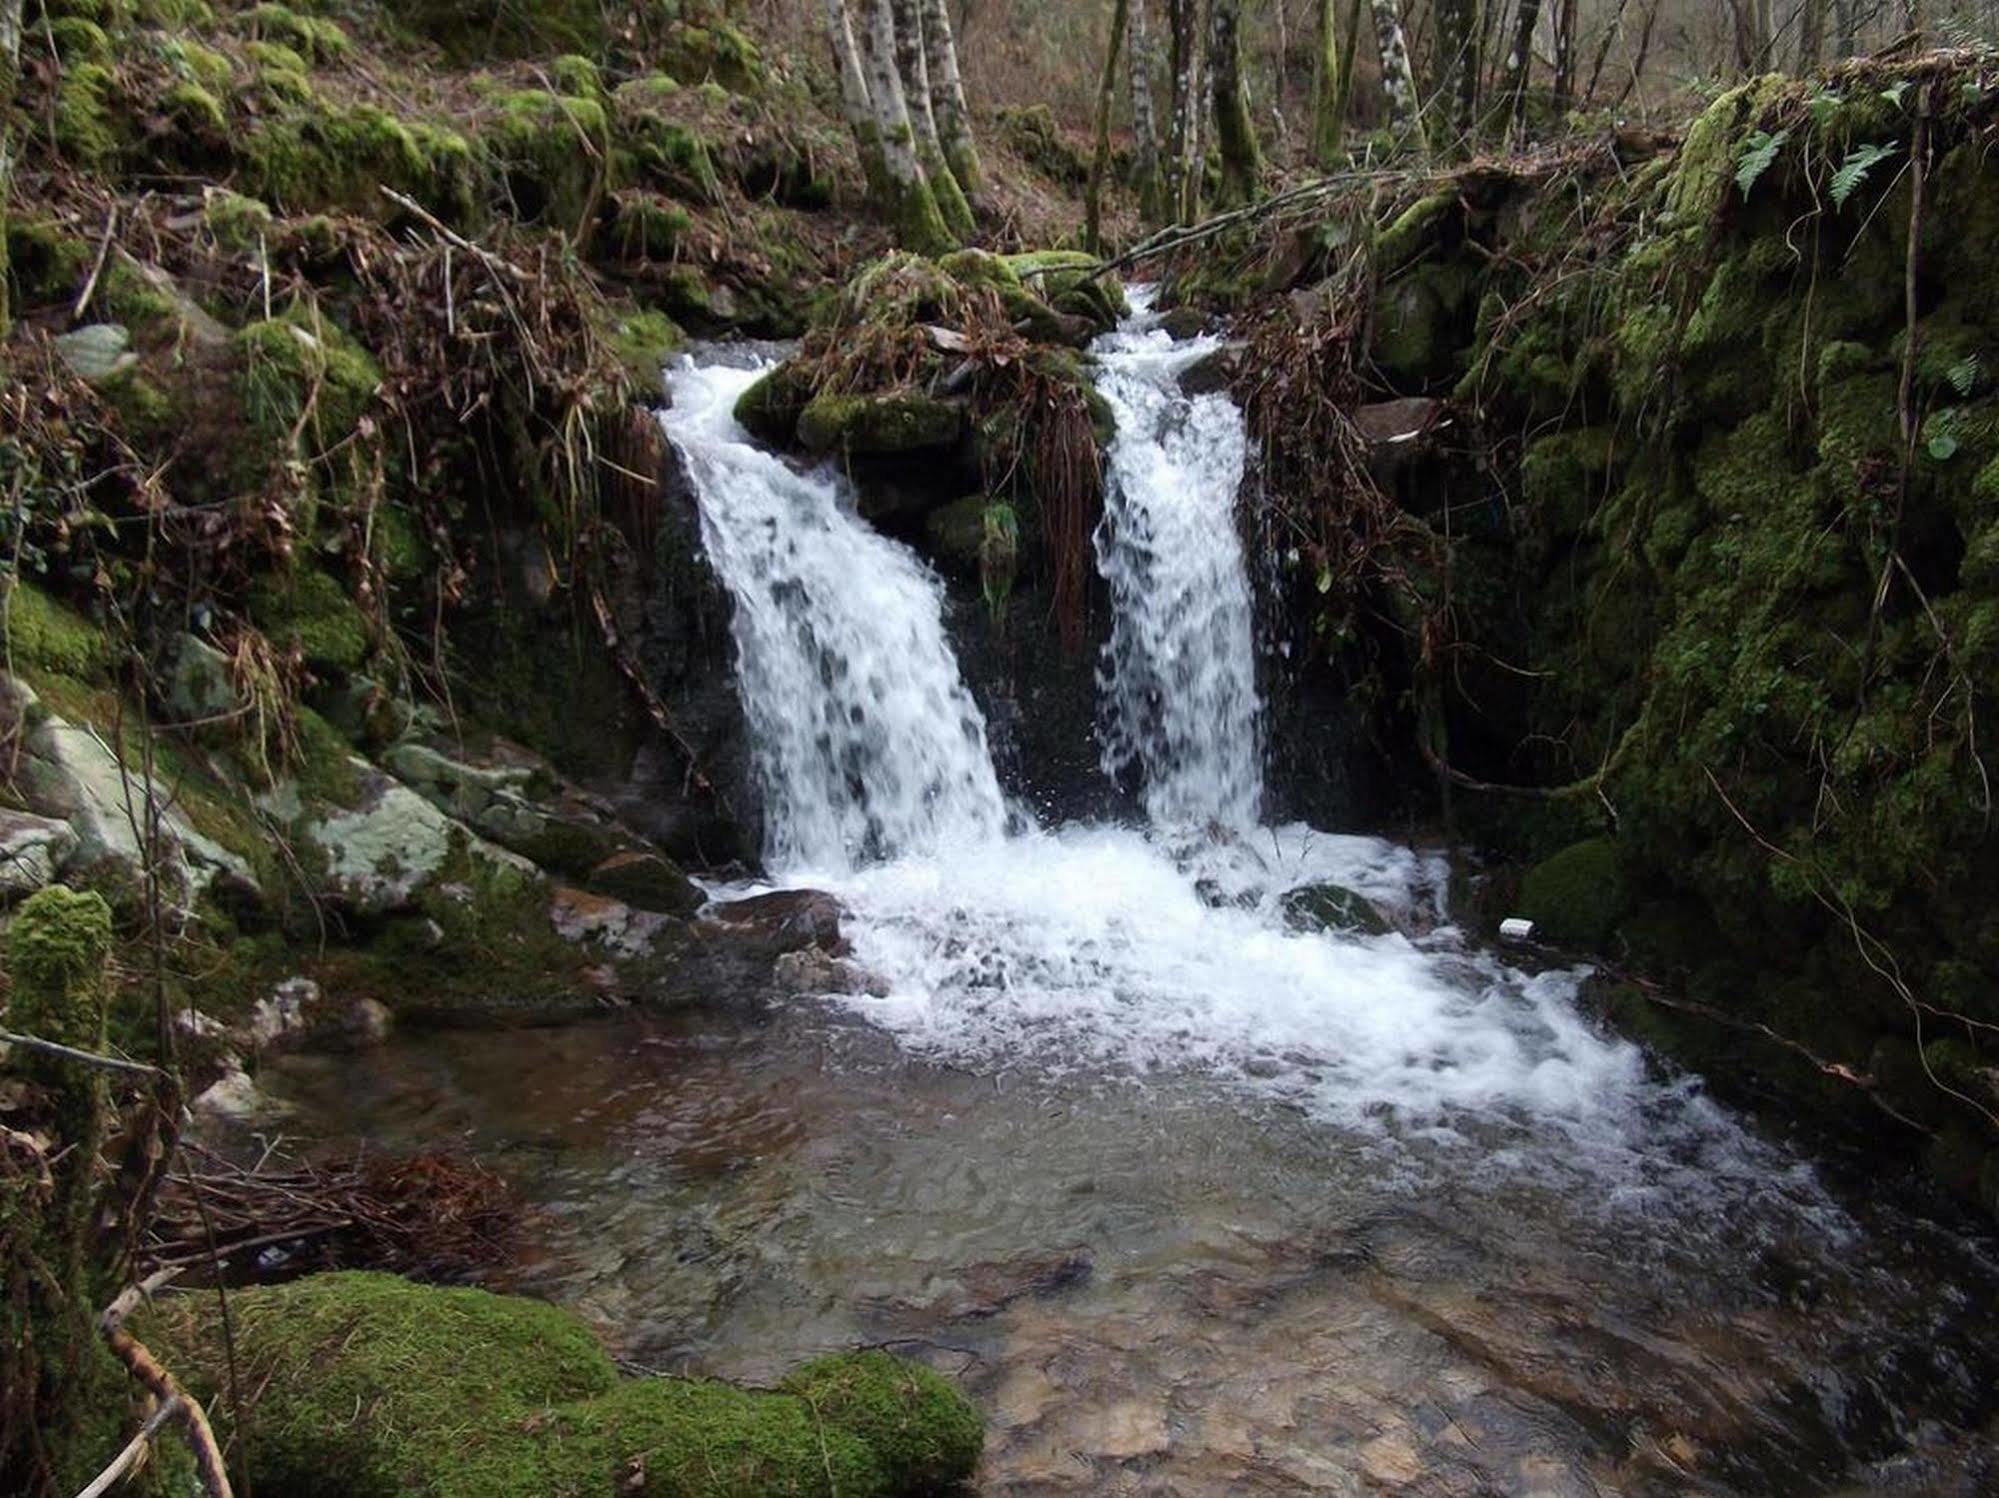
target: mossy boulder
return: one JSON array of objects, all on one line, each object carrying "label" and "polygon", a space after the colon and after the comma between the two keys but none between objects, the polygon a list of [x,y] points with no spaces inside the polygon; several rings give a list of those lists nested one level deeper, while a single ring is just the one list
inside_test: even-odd
[{"label": "mossy boulder", "polygon": [[1297,931],[1341,932],[1364,935],[1384,935],[1393,929],[1372,902],[1356,891],[1333,882],[1322,882],[1293,889],[1284,895],[1281,904],[1287,924]]},{"label": "mossy boulder", "polygon": [[1040,297],[1055,313],[1086,319],[1100,331],[1109,329],[1130,312],[1121,283],[1113,275],[1099,274],[1100,263],[1094,256],[1074,251],[1036,251],[1003,257],[1003,263],[1025,288]]},{"label": "mossy boulder", "polygon": [[[690,1498],[784,1494],[888,1498],[937,1492],[970,1476],[982,1443],[978,1416],[939,1376],[880,1353],[841,1355],[809,1363],[768,1394],[707,1381],[659,1378],[624,1380],[579,1321],[549,1306],[481,1291],[433,1289],[381,1274],[340,1273],[238,1292],[231,1304],[238,1381],[251,1395],[255,1438],[240,1444],[258,1489],[306,1498],[543,1498],[550,1494]],[[226,1430],[233,1410],[219,1395],[228,1375],[220,1324],[207,1301],[190,1296],[148,1313],[140,1332],[180,1370]]]},{"label": "mossy boulder", "polygon": [[416,33],[437,44],[452,60],[464,62],[564,53],[595,53],[605,37],[605,8],[596,0],[538,0],[532,5],[509,0],[412,0],[398,10],[398,17]]},{"label": "mossy boulder", "polygon": [[960,405],[915,391],[897,391],[878,394],[839,395],[821,392],[804,407],[797,421],[797,439],[811,451],[857,455],[892,455],[955,447],[965,431],[965,412]]},{"label": "mossy boulder", "polygon": [[796,433],[799,418],[814,394],[809,380],[795,363],[786,362],[775,367],[751,385],[739,396],[734,408],[735,419],[748,431],[763,441],[780,446],[790,443]]},{"label": "mossy boulder", "polygon": [[9,584],[0,581],[0,607],[4,607],[8,633],[8,647],[15,666],[85,680],[99,677],[112,660],[110,643],[103,631],[26,579],[15,579]]},{"label": "mossy boulder", "polygon": [[1528,870],[1521,886],[1521,913],[1535,923],[1540,935],[1556,943],[1588,949],[1603,949],[1610,941],[1633,902],[1618,846],[1607,838],[1593,838],[1574,843]]},{"label": "mossy boulder", "polygon": [[352,40],[338,23],[320,16],[302,13],[282,4],[264,3],[253,6],[236,17],[236,25],[253,37],[286,46],[308,60],[317,63],[332,63],[344,58],[353,50]]},{"label": "mossy boulder", "polygon": [[503,185],[514,215],[572,232],[582,229],[607,186],[611,143],[608,115],[598,100],[539,90],[526,90],[503,95],[483,130],[483,139],[502,175]]},{"label": "mossy boulder", "polygon": [[758,47],[746,33],[718,16],[701,24],[677,21],[664,35],[658,54],[665,69],[676,78],[690,82],[711,81],[734,93],[755,93],[764,83],[764,64]]}]

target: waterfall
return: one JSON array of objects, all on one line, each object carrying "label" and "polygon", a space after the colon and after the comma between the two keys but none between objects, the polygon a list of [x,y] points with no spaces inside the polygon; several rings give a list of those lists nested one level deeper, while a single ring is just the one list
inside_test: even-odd
[{"label": "waterfall", "polygon": [[802,474],[754,446],[732,416],[735,401],[761,371],[686,364],[669,373],[673,404],[661,419],[698,496],[704,548],[731,595],[740,688],[754,744],[754,770],[765,802],[767,860],[773,869],[846,870],[868,861],[938,850],[945,844],[988,841],[1002,833],[1006,815],[980,712],[965,686],[943,628],[941,584],[912,554],[859,520],[847,485],[831,469]]},{"label": "waterfall", "polygon": [[1221,392],[1188,397],[1180,389],[1181,373],[1219,347],[1209,336],[1177,341],[1150,323],[1141,293],[1139,316],[1094,344],[1098,389],[1116,416],[1103,518],[1095,537],[1098,566],[1110,589],[1114,620],[1100,676],[1103,766],[1113,777],[1137,769],[1149,818],[1156,826],[1217,825],[1241,831],[1256,825],[1262,797],[1260,707],[1255,682],[1252,600],[1233,512],[1244,469],[1246,441],[1243,413]]},{"label": "waterfall", "polygon": [[[1170,339],[1142,314],[1096,346],[1101,388],[1120,421],[1097,553],[1116,611],[1101,670],[1105,767],[1142,776],[1149,827],[1011,825],[980,718],[943,628],[943,587],[917,556],[859,520],[849,487],[831,470],[802,473],[755,446],[731,412],[757,371],[685,364],[669,374],[674,403],[663,419],[696,491],[707,553],[733,597],[739,681],[766,808],[769,870],[778,884],[829,889],[846,908],[843,930],[874,991],[828,995],[894,1035],[906,1049],[961,1065],[1127,1076],[1190,1071],[1289,1105],[1391,1151],[1396,1172],[1422,1151],[1475,1145],[1487,1167],[1581,1173],[1636,1201],[1680,1199],[1717,1158],[1740,1156],[1740,1134],[1692,1088],[1650,1079],[1641,1052],[1581,1016],[1576,971],[1525,972],[1478,948],[1448,921],[1445,859],[1373,838],[1257,823],[1262,784],[1250,593],[1232,511],[1244,459],[1244,421],[1224,395],[1185,396],[1177,377],[1214,344]],[[1389,931],[1315,929],[1289,896],[1331,883],[1389,916]]]}]

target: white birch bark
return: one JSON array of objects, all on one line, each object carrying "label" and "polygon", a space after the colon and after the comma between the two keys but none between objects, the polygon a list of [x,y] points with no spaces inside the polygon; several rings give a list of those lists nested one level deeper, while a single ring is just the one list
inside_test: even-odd
[{"label": "white birch bark", "polygon": [[1420,132],[1420,102],[1411,66],[1406,39],[1396,0],[1369,0],[1379,47],[1383,88],[1391,124],[1399,129]]},{"label": "white birch bark", "polygon": [[1156,66],[1148,23],[1146,0],[1129,0],[1128,33],[1128,58],[1130,99],[1134,137],[1134,177],[1142,215],[1149,224],[1159,217],[1159,143],[1154,86]]},{"label": "white birch bark", "polygon": [[834,55],[843,116],[853,136],[870,193],[880,199],[886,187],[879,128],[873,112],[867,80],[846,0],[823,0],[826,33]]},{"label": "white birch bark", "polygon": [[935,119],[920,0],[893,0],[895,39],[895,61],[914,134],[917,155],[928,184],[947,226],[960,237],[969,237],[975,228],[970,208],[946,160]]},{"label": "white birch bark", "polygon": [[14,143],[11,124],[13,105],[19,77],[19,57],[23,26],[23,0],[0,0],[0,337],[11,329],[11,309],[6,287],[9,267],[6,245],[7,204],[10,198],[14,165]]},{"label": "white birch bark", "polygon": [[922,0],[922,21],[933,110],[945,159],[965,195],[976,198],[983,187],[983,172],[964,89],[946,0]]},{"label": "white birch bark", "polygon": [[879,135],[886,191],[892,200],[885,205],[905,245],[922,253],[934,253],[953,244],[919,157],[917,140],[898,70],[895,0],[869,0],[869,42],[865,58],[870,109]]}]

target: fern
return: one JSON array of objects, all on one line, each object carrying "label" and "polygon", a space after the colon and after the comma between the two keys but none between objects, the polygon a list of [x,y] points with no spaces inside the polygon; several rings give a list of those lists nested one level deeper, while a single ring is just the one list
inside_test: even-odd
[{"label": "fern", "polygon": [[1969,398],[1977,386],[1981,372],[1981,363],[1979,354],[1973,351],[1947,369],[1946,378],[1961,398]]},{"label": "fern", "polygon": [[1833,91],[1821,91],[1812,96],[1808,101],[1808,107],[1813,121],[1816,126],[1823,128],[1837,115],[1844,102],[1843,96]]},{"label": "fern", "polygon": [[1864,183],[1869,172],[1880,162],[1893,154],[1893,147],[1881,144],[1865,144],[1851,151],[1831,177],[1830,194],[1836,207],[1842,207],[1849,197]]},{"label": "fern", "polygon": [[1739,155],[1735,179],[1740,192],[1745,199],[1749,196],[1756,182],[1772,165],[1788,138],[1791,131],[1787,128],[1776,132],[1758,131],[1745,138]]}]

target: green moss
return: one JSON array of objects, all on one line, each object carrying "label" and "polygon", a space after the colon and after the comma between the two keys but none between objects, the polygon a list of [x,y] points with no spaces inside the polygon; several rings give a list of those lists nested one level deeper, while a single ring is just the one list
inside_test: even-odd
[{"label": "green moss", "polygon": [[1418,264],[1381,291],[1371,355],[1378,372],[1397,390],[1421,391],[1454,374],[1472,342],[1477,296],[1476,276],[1468,266],[1452,261],[1426,261]]},{"label": "green moss", "polygon": [[758,47],[742,30],[717,17],[702,25],[678,22],[668,29],[658,54],[662,66],[679,79],[712,81],[735,93],[754,93],[764,85],[764,67]]},{"label": "green moss", "polygon": [[812,398],[813,392],[810,382],[795,364],[788,362],[777,366],[746,389],[738,399],[734,408],[735,419],[755,436],[774,445],[788,445],[796,435],[798,418]]},{"label": "green moss", "polygon": [[1520,479],[1522,498],[1539,510],[1541,522],[1555,535],[1574,535],[1604,497],[1616,447],[1616,433],[1602,427],[1589,427],[1539,438],[1526,447],[1521,458]]},{"label": "green moss", "polygon": [[610,220],[604,232],[608,252],[621,261],[670,260],[694,226],[694,219],[687,209],[671,198],[652,192],[636,190],[614,193]]},{"label": "green moss", "polygon": [[162,98],[162,106],[177,128],[206,136],[209,140],[219,140],[227,133],[228,125],[221,104],[211,92],[197,83],[183,82],[171,87]]},{"label": "green moss", "polygon": [[273,221],[271,210],[259,200],[222,189],[214,189],[207,195],[204,205],[204,217],[210,233],[218,244],[227,249],[243,252],[255,250],[263,243],[270,232]]},{"label": "green moss", "polygon": [[113,657],[109,642],[102,631],[25,579],[17,579],[0,593],[5,609],[8,651],[17,665],[84,680],[96,680],[106,671]]},{"label": "green moss", "polygon": [[[373,104],[337,105],[315,96],[263,123],[243,144],[242,186],[277,207],[294,214],[324,209],[342,209],[378,217],[392,208],[379,189],[388,185],[431,205],[438,192],[431,162],[408,125]],[[453,212],[456,206],[447,197],[436,204],[436,211]]]},{"label": "green moss", "polygon": [[58,16],[48,22],[49,44],[66,67],[89,63],[109,66],[114,61],[115,53],[110,37],[100,24],[79,16]]},{"label": "green moss", "polygon": [[1460,199],[1459,190],[1452,188],[1423,197],[1378,232],[1373,249],[1377,274],[1385,279],[1394,275],[1437,244],[1446,223],[1458,209]]},{"label": "green moss", "polygon": [[508,0],[414,0],[398,9],[399,18],[418,34],[438,44],[450,58],[461,62],[560,53],[596,54],[605,39],[605,9],[595,0],[539,0],[531,6]]},{"label": "green moss", "polygon": [[24,305],[31,308],[42,302],[72,299],[93,265],[96,251],[89,241],[57,220],[12,213],[4,216],[5,256],[0,261],[0,273],[11,279]]},{"label": "green moss", "polygon": [[967,287],[985,287],[1001,291],[1018,291],[1024,289],[1019,271],[1004,257],[982,249],[968,248],[944,256],[937,262],[940,270]]},{"label": "green moss", "polygon": [[964,413],[961,407],[920,393],[907,391],[868,395],[818,394],[805,406],[798,419],[798,439],[810,450],[854,454],[895,454],[954,445],[964,433]]},{"label": "green moss", "polygon": [[[495,1498],[637,1494],[647,1498],[754,1498],[783,1493],[882,1498],[939,1491],[967,1477],[980,1449],[978,1419],[942,1379],[876,1352],[826,1359],[796,1372],[781,1393],[753,1393],[702,1380],[622,1380],[579,1322],[547,1306],[479,1291],[431,1289],[377,1274],[332,1274],[232,1296],[236,1357],[255,1393],[255,1440],[244,1443],[257,1487],[302,1498]],[[197,1395],[213,1395],[226,1376],[219,1327],[205,1304],[189,1298],[148,1314],[141,1333],[188,1369]],[[209,1400],[226,1429],[228,1400]]]},{"label": "green moss", "polygon": [[234,79],[234,68],[228,56],[189,37],[162,37],[158,43],[158,55],[172,74],[183,81],[195,84],[209,91],[220,92],[228,89]]},{"label": "green moss", "polygon": [[259,39],[276,42],[289,47],[303,57],[317,63],[331,63],[345,58],[352,50],[352,41],[337,23],[318,16],[300,14],[283,4],[257,4],[237,18],[237,24]]},{"label": "green moss", "polygon": [[597,64],[587,56],[571,53],[556,58],[550,66],[550,75],[556,91],[569,96],[593,101],[602,104],[607,96]]},{"label": "green moss", "polygon": [[1608,944],[1631,903],[1620,854],[1614,842],[1597,837],[1573,844],[1528,870],[1521,889],[1521,914],[1534,921],[1542,935],[1558,943],[1599,950]]},{"label": "green moss", "polygon": [[613,348],[640,391],[649,399],[664,398],[663,374],[667,359],[685,343],[685,333],[668,317],[659,311],[638,311],[620,319],[612,335]]},{"label": "green moss", "polygon": [[614,97],[617,150],[628,161],[631,174],[655,187],[698,202],[711,203],[720,201],[720,186],[709,145],[697,130],[671,113],[678,87],[672,79],[652,74],[621,85]]},{"label": "green moss", "polygon": [[373,649],[373,634],[367,619],[331,576],[313,569],[301,569],[288,575],[263,577],[250,591],[249,610],[252,619],[278,650],[298,650],[309,666],[348,673],[360,667]]},{"label": "green moss", "polygon": [[111,910],[102,897],[54,884],[33,894],[21,907],[7,928],[9,967],[14,989],[6,1012],[11,1027],[60,1044],[92,1049],[101,1044],[106,1017],[104,970],[110,951],[112,935]]},{"label": "green moss", "polygon": [[111,163],[124,147],[125,137],[118,124],[116,79],[109,67],[94,63],[81,63],[64,69],[57,89],[53,121],[54,138],[58,151],[73,164],[88,169],[102,169]]},{"label": "green moss", "polygon": [[502,172],[505,190],[517,215],[573,232],[580,227],[599,199],[607,176],[610,144],[606,111],[597,101],[542,91],[520,91],[502,96],[483,132],[484,143]]}]

